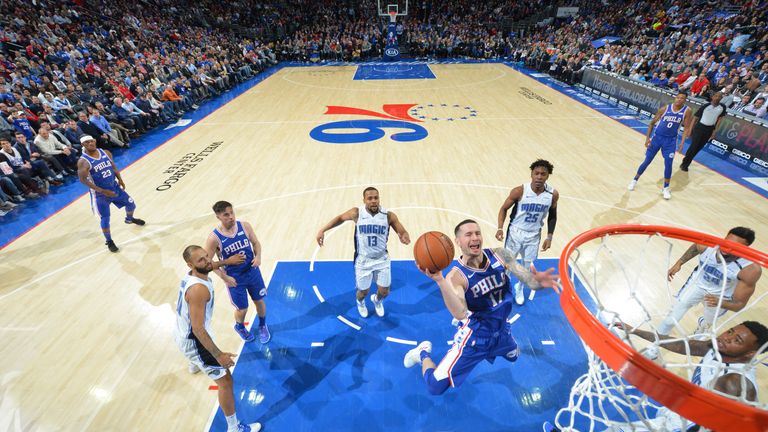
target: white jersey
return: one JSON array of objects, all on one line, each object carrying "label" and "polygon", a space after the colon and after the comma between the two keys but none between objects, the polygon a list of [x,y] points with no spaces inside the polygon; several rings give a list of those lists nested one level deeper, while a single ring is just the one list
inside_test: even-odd
[{"label": "white jersey", "polygon": [[189,305],[186,300],[185,296],[188,289],[195,284],[203,284],[209,290],[210,300],[206,303],[205,311],[204,328],[211,334],[210,324],[214,305],[214,294],[213,283],[209,276],[205,281],[188,273],[181,281],[176,311],[177,315],[177,324],[175,333],[175,337],[178,344],[183,344],[185,340],[191,339],[192,333],[191,319],[189,313]]},{"label": "white jersey", "polygon": [[545,184],[543,193],[537,194],[532,190],[531,183],[522,184],[523,188],[523,193],[521,199],[515,203],[513,210],[510,216],[510,226],[508,232],[511,232],[515,230],[540,233],[545,218],[551,206],[555,189],[549,185]]},{"label": "white jersey", "polygon": [[733,295],[734,290],[738,280],[738,274],[743,268],[753,263],[743,258],[738,258],[732,261],[727,261],[723,263],[722,259],[718,257],[720,250],[714,247],[709,247],[704,252],[699,255],[699,264],[689,278],[685,285],[692,284],[711,294],[719,295],[724,284],[724,297],[728,298]]},{"label": "white jersey", "polygon": [[390,228],[388,218],[388,213],[386,209],[380,207],[378,213],[372,215],[366,210],[365,206],[360,206],[355,231],[355,255],[354,259],[355,265],[362,266],[367,266],[371,264],[380,263],[388,260],[387,243]]},{"label": "white jersey", "polygon": [[694,372],[691,382],[701,387],[709,389],[713,389],[717,379],[727,374],[736,373],[744,376],[747,380],[751,382],[757,392],[758,387],[755,367],[744,363],[724,363],[717,360],[714,349],[710,349],[702,359],[699,365]]}]

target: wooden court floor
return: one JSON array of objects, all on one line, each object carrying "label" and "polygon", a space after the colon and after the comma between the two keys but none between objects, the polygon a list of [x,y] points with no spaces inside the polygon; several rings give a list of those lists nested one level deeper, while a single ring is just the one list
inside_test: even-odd
[{"label": "wooden court floor", "polygon": [[[117,254],[108,253],[86,197],[80,199],[4,249],[0,255],[0,356],[5,361],[0,376],[0,430],[50,431],[203,430],[217,399],[206,376],[191,376],[173,341],[174,309],[180,277],[186,269],[180,253],[187,244],[202,244],[216,222],[210,206],[221,198],[233,202],[238,217],[252,223],[263,246],[262,269],[268,278],[277,260],[352,259],[351,226],[342,226],[319,251],[314,240],[319,227],[336,214],[361,203],[361,191],[370,184],[379,188],[383,205],[396,212],[413,239],[426,230],[450,231],[457,222],[469,216],[482,222],[486,246],[500,246],[493,237],[498,209],[510,188],[529,180],[528,165],[537,158],[549,159],[556,167],[550,181],[560,192],[557,230],[552,247],[542,257],[557,257],[568,240],[584,230],[605,224],[640,223],[675,225],[723,236],[732,226],[745,225],[757,230],[756,249],[768,250],[768,206],[764,198],[697,163],[686,173],[674,171],[671,201],[661,199],[662,160],[657,157],[632,194],[625,189],[643,155],[643,135],[502,64],[430,65],[437,80],[352,81],[355,66],[284,68],[123,171],[127,189],[139,205],[135,214],[148,222],[144,227],[122,225],[122,212],[113,209],[113,238],[122,250]],[[414,142],[395,142],[388,137],[362,144],[329,144],[310,139],[310,130],[327,122],[361,118],[353,115],[325,115],[326,105],[343,106],[381,112],[384,104],[419,104],[429,136]],[[218,344],[231,352],[242,343],[231,329],[231,309],[220,281],[215,279],[218,297],[213,324]],[[393,258],[410,259],[412,249],[391,239],[388,247]],[[466,107],[471,107],[477,116],[449,122]],[[666,271],[658,259],[646,270],[658,276]],[[179,160],[196,165],[179,177]],[[764,317],[768,307],[753,310]],[[757,293],[766,291],[765,276]]]}]

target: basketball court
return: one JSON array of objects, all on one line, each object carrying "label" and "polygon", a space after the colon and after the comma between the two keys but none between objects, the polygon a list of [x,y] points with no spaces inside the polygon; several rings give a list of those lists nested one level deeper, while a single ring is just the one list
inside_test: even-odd
[{"label": "basketball court", "polygon": [[[569,87],[505,63],[447,62],[279,67],[242,86],[237,97],[209,102],[186,124],[152,134],[117,160],[144,227],[121,224],[121,211],[112,215],[113,237],[121,252],[112,255],[105,246],[83,186],[73,185],[54,209],[38,209],[47,219],[2,249],[0,265],[0,355],[7,361],[0,377],[0,430],[70,431],[101,430],[226,430],[209,378],[190,374],[173,340],[178,283],[186,268],[180,254],[187,244],[201,244],[217,222],[210,207],[217,199],[233,202],[238,218],[251,222],[263,247],[262,270],[269,285],[267,320],[274,337],[268,345],[244,344],[232,329],[232,309],[221,281],[214,277],[217,299],[213,322],[216,341],[223,350],[240,353],[233,373],[239,418],[265,423],[265,430],[291,430],[532,431],[566,404],[573,381],[587,369],[581,343],[560,309],[557,294],[544,290],[514,310],[512,328],[522,353],[514,365],[501,360],[478,367],[461,387],[438,397],[428,395],[419,371],[402,368],[403,355],[420,340],[432,340],[435,360],[446,352],[454,331],[437,287],[413,266],[411,247],[390,238],[388,248],[393,260],[393,283],[385,317],[359,318],[353,305],[352,228],[348,223],[327,234],[322,249],[315,242],[316,231],[332,217],[361,203],[364,187],[376,186],[383,206],[395,211],[413,239],[431,229],[451,234],[455,224],[468,217],[481,223],[486,248],[502,246],[493,236],[499,208],[511,188],[530,180],[529,163],[544,157],[556,166],[548,182],[560,191],[557,230],[550,250],[540,254],[537,268],[557,267],[560,252],[572,237],[598,225],[636,223],[668,225],[724,236],[731,227],[742,225],[756,230],[755,250],[767,250],[768,206],[765,193],[734,166],[693,164],[688,174],[674,169],[671,201],[661,197],[662,160],[657,157],[631,194],[626,188],[644,154],[642,122],[628,126],[618,110]],[[644,269],[654,281],[666,274],[666,260],[652,258]],[[648,283],[649,301],[668,305],[667,292]],[[670,255],[676,259],[688,245],[675,243]],[[768,390],[765,369],[758,372],[763,395]],[[765,306],[749,311],[756,317],[766,317]],[[766,293],[765,276],[757,286],[757,294]],[[695,325],[696,313],[689,313],[684,323]]]}]

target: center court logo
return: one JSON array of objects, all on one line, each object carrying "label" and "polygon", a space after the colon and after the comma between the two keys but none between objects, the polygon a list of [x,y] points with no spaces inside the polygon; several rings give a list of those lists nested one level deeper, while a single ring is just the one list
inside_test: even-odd
[{"label": "center court logo", "polygon": [[379,140],[387,135],[387,129],[394,129],[389,136],[391,140],[401,142],[409,142],[422,140],[428,136],[428,131],[422,124],[426,121],[449,121],[466,120],[477,116],[477,111],[468,106],[441,104],[383,104],[382,109],[383,113],[360,108],[341,106],[328,106],[325,115],[347,115],[367,117],[363,119],[330,122],[317,126],[310,131],[310,137],[321,142],[335,144],[356,144]]}]

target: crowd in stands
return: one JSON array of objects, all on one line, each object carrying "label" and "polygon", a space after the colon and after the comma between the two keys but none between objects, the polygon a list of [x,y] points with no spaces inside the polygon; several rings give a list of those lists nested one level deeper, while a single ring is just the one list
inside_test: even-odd
[{"label": "crowd in stands", "polygon": [[[50,188],[74,178],[82,135],[94,136],[100,148],[128,150],[133,139],[162,124],[172,122],[201,103],[224,92],[280,61],[318,62],[324,60],[353,61],[380,57],[385,46],[387,17],[381,17],[375,0],[236,0],[228,3],[214,0],[137,0],[133,2],[112,2],[105,0],[74,0],[66,2],[26,0],[0,3],[0,214],[11,210],[17,203],[46,194]],[[612,0],[571,0],[568,5],[580,7],[577,16],[546,20],[542,26],[521,35],[509,32],[508,23],[531,17],[560,3],[553,0],[490,1],[457,0],[411,0],[407,17],[398,17],[399,42],[403,51],[416,58],[466,57],[473,58],[510,58],[550,73],[567,82],[577,82],[585,67],[597,67],[663,88],[684,90],[703,98],[716,91],[724,92],[723,101],[734,111],[765,118],[768,75],[768,2],[740,1],[738,14],[724,12],[724,1],[643,0],[629,3]],[[595,48],[592,41],[608,35],[621,37],[618,42]]]},{"label": "crowd in stands", "polygon": [[[579,81],[585,67],[597,67],[636,80],[674,91],[684,91],[693,96],[707,99],[714,92],[723,92],[722,102],[733,111],[765,119],[768,76],[768,2],[743,1],[738,3],[740,10],[736,13],[727,12],[723,1],[644,1],[628,3],[588,0],[574,2],[580,9],[578,16],[554,21],[523,38],[515,41],[514,58],[540,70],[544,70],[569,83]],[[592,41],[611,35],[621,37],[618,42],[595,48]]]}]

